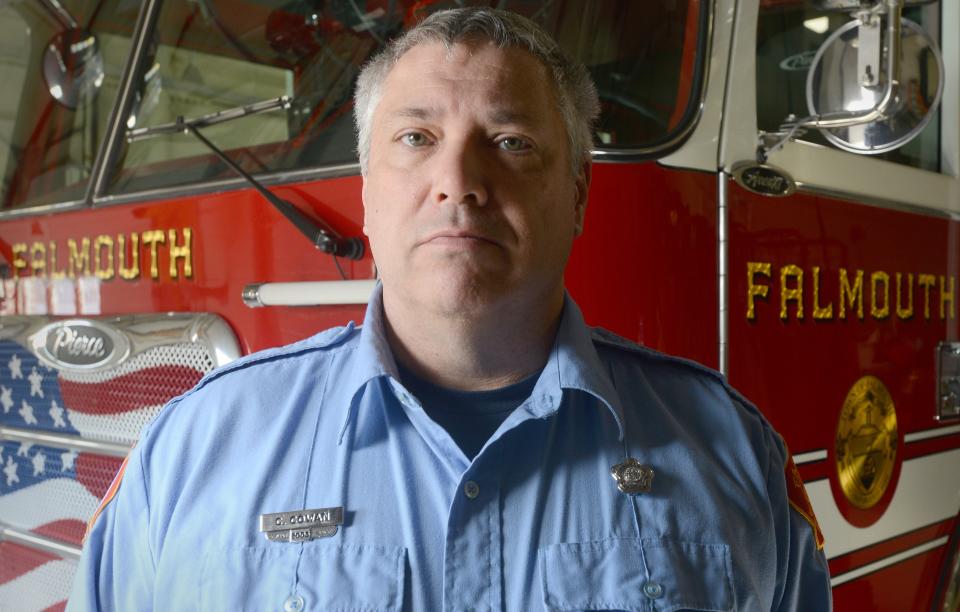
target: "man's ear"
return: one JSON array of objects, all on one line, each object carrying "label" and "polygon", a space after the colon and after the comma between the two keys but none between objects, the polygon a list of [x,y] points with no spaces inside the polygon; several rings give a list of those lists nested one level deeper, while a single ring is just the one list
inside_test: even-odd
[{"label": "man's ear", "polygon": [[583,231],[589,188],[591,180],[592,163],[589,158],[583,161],[578,175],[575,180],[576,197],[575,204],[575,219],[574,236],[579,237]]},{"label": "man's ear", "polygon": [[365,236],[369,236],[367,225],[368,210],[366,193],[367,187],[367,180],[365,174],[362,178],[361,198],[363,210],[363,221],[362,232]]}]

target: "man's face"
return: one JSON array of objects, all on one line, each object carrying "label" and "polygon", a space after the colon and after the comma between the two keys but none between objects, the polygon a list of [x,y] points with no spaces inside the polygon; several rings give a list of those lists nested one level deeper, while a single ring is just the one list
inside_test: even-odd
[{"label": "man's face", "polygon": [[590,167],[586,163],[576,177],[572,173],[567,135],[547,69],[532,55],[522,49],[499,49],[485,42],[455,45],[451,52],[441,43],[422,43],[404,54],[388,75],[373,120],[371,154],[363,188],[365,227],[384,287],[385,299],[404,299],[408,305],[448,315],[468,316],[496,304],[556,304],[562,297],[563,271],[574,239],[582,229]]}]

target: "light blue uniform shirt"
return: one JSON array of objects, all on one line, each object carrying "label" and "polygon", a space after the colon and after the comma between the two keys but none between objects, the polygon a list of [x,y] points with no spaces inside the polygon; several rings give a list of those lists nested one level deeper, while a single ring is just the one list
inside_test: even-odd
[{"label": "light blue uniform shirt", "polygon": [[[429,419],[412,395],[400,385],[385,334],[379,289],[371,301],[363,326],[332,329],[297,344],[252,355],[208,375],[194,390],[172,401],[145,431],[130,458],[118,495],[104,510],[88,537],[67,610],[514,610],[829,610],[829,571],[808,523],[787,504],[784,444],[759,413],[706,368],[649,351],[604,331],[587,329],[577,306],[567,298],[555,344],[529,398],[504,421],[473,461],[468,460],[444,429]],[[343,506],[346,520],[335,535],[303,543],[269,542],[258,530],[260,514]],[[656,470],[651,492],[632,497],[619,492],[610,471],[629,456]]]}]

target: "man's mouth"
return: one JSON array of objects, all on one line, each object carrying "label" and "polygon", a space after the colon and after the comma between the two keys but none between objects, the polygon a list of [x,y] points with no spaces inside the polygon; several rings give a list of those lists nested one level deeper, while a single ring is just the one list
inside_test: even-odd
[{"label": "man's mouth", "polygon": [[495,240],[482,233],[466,230],[453,229],[449,230],[441,230],[430,235],[420,243],[422,244],[448,245],[453,246],[488,245],[499,246],[499,243]]}]

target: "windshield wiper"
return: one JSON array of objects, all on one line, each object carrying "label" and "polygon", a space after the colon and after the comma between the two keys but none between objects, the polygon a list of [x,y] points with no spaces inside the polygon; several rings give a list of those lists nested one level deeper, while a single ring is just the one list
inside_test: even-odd
[{"label": "windshield wiper", "polygon": [[290,97],[284,96],[278,98],[225,110],[190,119],[186,119],[181,116],[174,122],[155,126],[127,130],[127,141],[132,142],[151,138],[162,134],[181,133],[191,133],[214,153],[224,163],[249,183],[322,252],[333,256],[356,260],[362,259],[364,252],[364,244],[360,238],[345,238],[321,220],[316,220],[306,215],[288,201],[278,197],[242,168],[202,134],[198,129],[257,113],[288,108],[292,101]]}]

